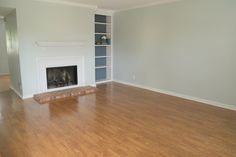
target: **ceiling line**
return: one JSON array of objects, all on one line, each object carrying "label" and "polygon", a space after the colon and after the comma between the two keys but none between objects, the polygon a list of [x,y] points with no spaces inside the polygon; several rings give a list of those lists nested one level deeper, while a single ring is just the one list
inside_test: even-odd
[{"label": "ceiling line", "polygon": [[73,6],[82,7],[94,9],[95,9],[99,8],[95,5],[91,5],[85,4],[74,2],[69,2],[65,0],[33,0],[36,1],[43,2],[52,3],[61,4]]},{"label": "ceiling line", "polygon": [[120,12],[124,11],[131,10],[135,9],[148,7],[158,5],[169,3],[177,2],[178,1],[182,1],[180,0],[163,0],[155,2],[154,2],[142,5],[138,5],[133,7],[125,8],[123,9],[115,10],[115,12]]}]

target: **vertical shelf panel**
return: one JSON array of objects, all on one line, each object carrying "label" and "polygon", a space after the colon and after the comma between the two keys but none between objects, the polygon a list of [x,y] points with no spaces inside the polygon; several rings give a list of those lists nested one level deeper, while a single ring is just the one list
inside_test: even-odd
[{"label": "vertical shelf panel", "polygon": [[106,56],[111,57],[112,56],[111,47],[109,46],[110,47],[106,47]]},{"label": "vertical shelf panel", "polygon": [[[112,58],[111,60],[112,52],[112,47],[110,46],[112,41],[111,42],[112,37],[111,35],[112,29],[111,20],[111,16],[99,15],[96,14],[95,17],[95,74],[97,84],[99,82],[111,80],[111,74]],[[102,39],[101,41],[102,36],[106,36],[107,38],[108,39],[104,42]]]}]

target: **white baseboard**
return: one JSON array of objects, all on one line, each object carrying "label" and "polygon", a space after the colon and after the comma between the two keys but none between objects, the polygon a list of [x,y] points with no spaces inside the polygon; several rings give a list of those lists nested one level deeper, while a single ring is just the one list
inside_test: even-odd
[{"label": "white baseboard", "polygon": [[26,99],[33,98],[33,94],[29,94],[31,95],[25,95],[21,98],[23,99]]},{"label": "white baseboard", "polygon": [[91,84],[90,86],[94,87],[98,86],[96,84]]},{"label": "white baseboard", "polygon": [[15,89],[12,85],[10,85],[10,89],[14,91],[16,94],[17,95],[22,99],[24,99],[33,98],[33,94],[29,95],[24,95],[20,94],[20,92]]},{"label": "white baseboard", "polygon": [[165,94],[178,97],[194,101],[199,102],[213,106],[219,107],[227,109],[236,111],[236,106],[224,104],[219,102],[209,100],[198,98],[191,96],[186,95],[177,93],[171,91],[161,90],[163,89],[158,89],[154,88],[141,85],[139,85],[131,83],[118,80],[114,80],[114,82],[115,82],[127,85],[136,87],[152,91],[157,92],[164,94]]},{"label": "white baseboard", "polygon": [[97,85],[100,84],[108,83],[114,81],[112,80],[104,80],[106,81],[102,81],[96,82]]},{"label": "white baseboard", "polygon": [[19,92],[11,85],[10,84],[10,89],[14,91],[16,95],[18,95],[22,100],[23,98],[22,94],[19,93],[21,92]]}]

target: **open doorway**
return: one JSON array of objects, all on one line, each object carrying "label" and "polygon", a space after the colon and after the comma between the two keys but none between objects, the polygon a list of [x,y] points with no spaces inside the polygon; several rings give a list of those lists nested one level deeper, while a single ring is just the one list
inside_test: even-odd
[{"label": "open doorway", "polygon": [[7,32],[6,17],[10,14],[16,10],[11,8],[0,7],[0,92],[4,92],[9,90],[10,88],[11,80],[11,75],[9,63],[9,55],[11,55],[8,50],[7,39]]}]

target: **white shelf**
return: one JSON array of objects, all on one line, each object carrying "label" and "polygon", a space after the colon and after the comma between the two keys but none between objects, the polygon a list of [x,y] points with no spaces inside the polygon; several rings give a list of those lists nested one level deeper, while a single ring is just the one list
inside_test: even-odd
[{"label": "white shelf", "polygon": [[111,25],[111,23],[107,23],[99,22],[95,22],[95,24],[106,25]]},{"label": "white shelf", "polygon": [[112,56],[95,56],[96,59],[103,58],[110,58]]},{"label": "white shelf", "polygon": [[107,32],[105,33],[94,33],[97,35],[111,35],[111,33]]},{"label": "white shelf", "polygon": [[112,46],[110,45],[94,45],[97,46]]},{"label": "white shelf", "polygon": [[97,69],[110,68],[112,66],[96,66],[98,67],[94,67]]},{"label": "white shelf", "polygon": [[98,80],[97,79],[96,84],[100,84],[109,82],[113,81],[110,79],[100,79],[102,80]]}]

